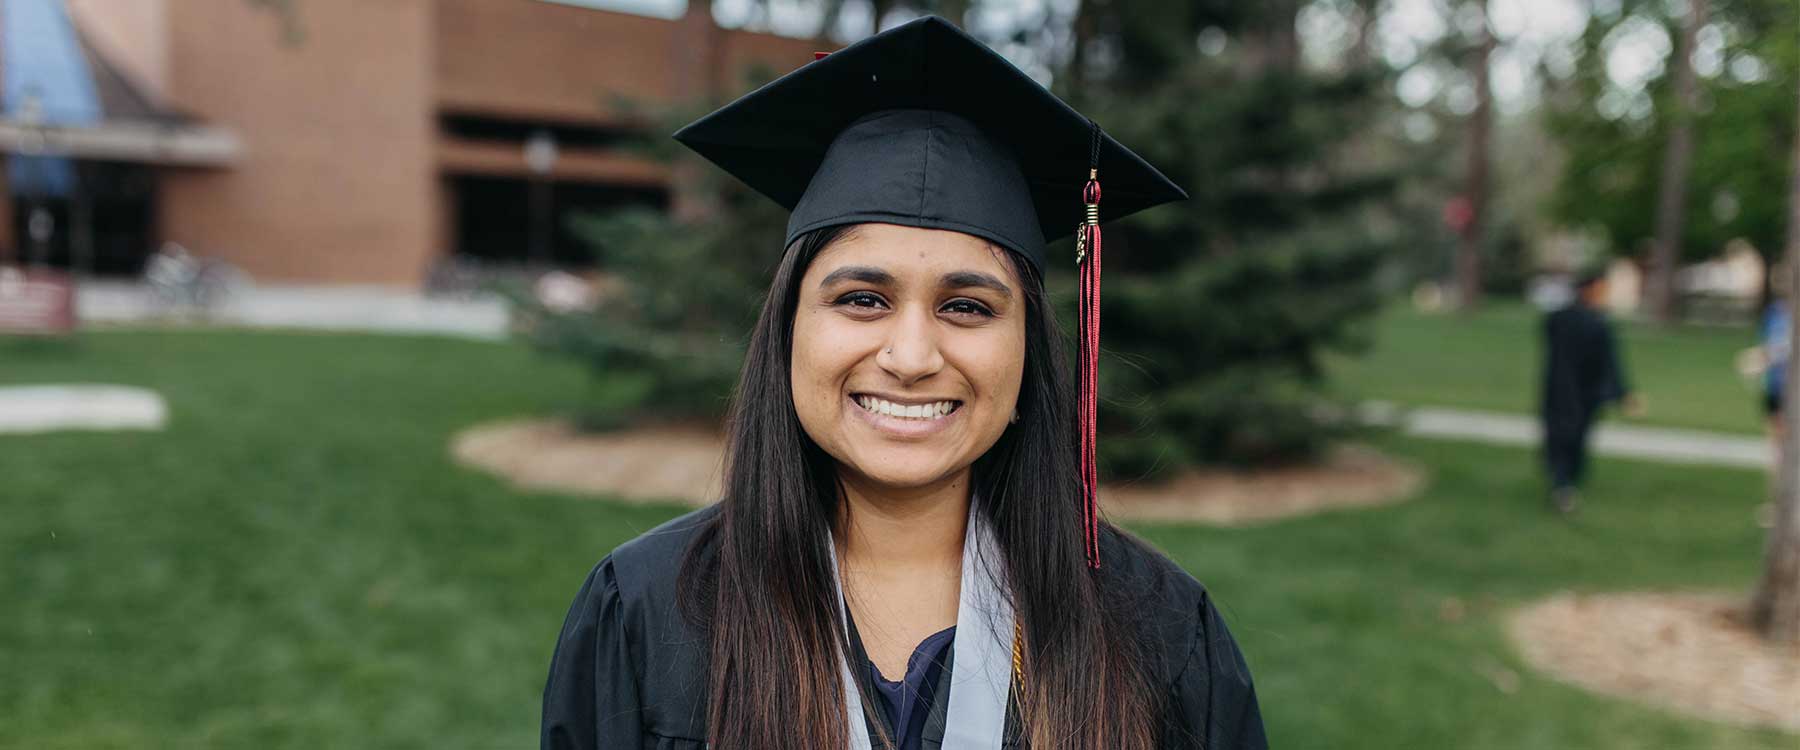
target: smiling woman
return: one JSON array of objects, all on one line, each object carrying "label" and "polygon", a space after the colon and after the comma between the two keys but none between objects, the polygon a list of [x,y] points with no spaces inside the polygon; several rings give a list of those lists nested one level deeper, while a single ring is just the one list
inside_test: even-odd
[{"label": "smiling woman", "polygon": [[792,385],[794,406],[807,436],[844,468],[845,480],[852,493],[866,496],[868,485],[922,488],[953,481],[991,447],[1015,411],[1024,364],[1025,334],[1024,300],[1011,290],[1022,285],[1005,251],[980,238],[956,232],[885,224],[864,224],[844,232],[814,260],[800,284],[808,302],[797,310],[793,326]]},{"label": "smiling woman", "polygon": [[[1165,557],[1094,516],[1092,461],[1100,240],[1098,175],[1104,171],[1116,195],[1114,217],[1184,196],[1158,172],[985,47],[936,17],[892,29],[805,67],[683,129],[679,139],[792,211],[785,251],[752,337],[731,410],[723,496],[717,505],[666,524],[613,551],[589,574],[562,629],[545,691],[542,741],[545,748],[1134,748],[1264,748],[1266,743],[1247,665],[1204,588]],[[1045,243],[1069,234],[1076,202],[1088,204],[1076,241],[1083,286],[1081,378],[1073,377],[1043,286]]]}]

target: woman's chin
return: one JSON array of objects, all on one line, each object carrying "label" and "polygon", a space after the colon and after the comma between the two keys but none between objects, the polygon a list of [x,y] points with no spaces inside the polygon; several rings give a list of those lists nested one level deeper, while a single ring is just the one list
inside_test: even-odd
[{"label": "woman's chin", "polygon": [[895,489],[909,489],[923,487],[939,482],[966,469],[967,465],[937,457],[893,455],[899,451],[888,449],[863,453],[863,460],[851,462],[849,468],[874,485]]}]

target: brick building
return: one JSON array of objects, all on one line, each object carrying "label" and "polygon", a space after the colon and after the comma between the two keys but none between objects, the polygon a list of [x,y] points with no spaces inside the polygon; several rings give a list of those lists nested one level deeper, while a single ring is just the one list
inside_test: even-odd
[{"label": "brick building", "polygon": [[[562,225],[570,212],[636,203],[667,207],[677,200],[668,168],[625,151],[620,140],[649,128],[632,104],[693,102],[732,86],[752,64],[783,72],[810,60],[816,42],[720,28],[700,9],[670,21],[541,0],[0,0],[0,45],[0,60],[17,69],[1,71],[0,151],[10,163],[0,187],[0,256],[114,275],[136,273],[144,257],[166,239],[237,265],[261,282],[418,286],[434,263],[453,254],[499,262],[581,264],[585,251]],[[56,229],[45,239],[33,236],[32,218],[42,213]],[[74,67],[91,83],[66,97],[68,76]]]}]

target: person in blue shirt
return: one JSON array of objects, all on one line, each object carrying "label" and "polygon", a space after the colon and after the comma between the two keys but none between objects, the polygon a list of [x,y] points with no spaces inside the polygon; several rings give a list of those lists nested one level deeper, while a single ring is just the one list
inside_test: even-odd
[{"label": "person in blue shirt", "polygon": [[1783,395],[1787,368],[1791,359],[1791,333],[1792,317],[1787,300],[1777,297],[1768,306],[1762,326],[1761,347],[1765,364],[1763,381],[1764,409],[1771,433],[1779,443],[1782,432]]},{"label": "person in blue shirt", "polygon": [[[1771,273],[1772,299],[1764,315],[1756,358],[1762,367],[1762,403],[1777,468],[1783,465],[1785,449],[1784,396],[1788,368],[1792,359],[1792,337],[1793,315],[1791,311],[1793,278],[1790,272],[1778,268]],[[1774,505],[1771,501],[1763,504],[1757,511],[1758,523],[1766,528],[1774,524]],[[1778,472],[1771,472],[1770,482],[1777,481]]]}]

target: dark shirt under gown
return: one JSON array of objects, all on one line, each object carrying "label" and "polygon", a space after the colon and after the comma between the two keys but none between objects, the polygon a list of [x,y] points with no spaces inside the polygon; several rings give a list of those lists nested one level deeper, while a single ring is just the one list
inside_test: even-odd
[{"label": "dark shirt under gown", "polygon": [[882,676],[872,661],[863,658],[865,680],[872,685],[886,724],[893,733],[895,750],[920,750],[924,728],[953,645],[956,628],[952,626],[927,637],[916,646],[899,681],[891,681]]}]

